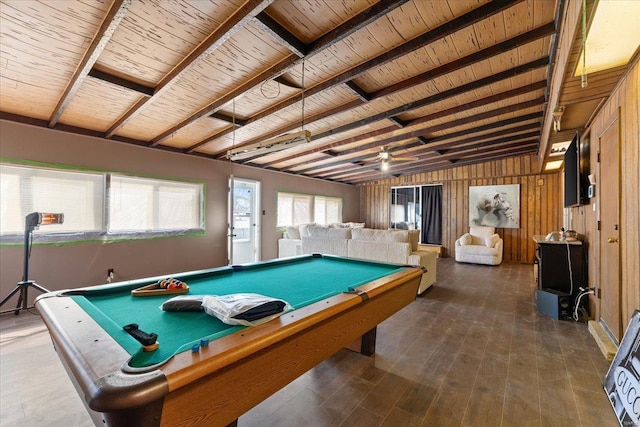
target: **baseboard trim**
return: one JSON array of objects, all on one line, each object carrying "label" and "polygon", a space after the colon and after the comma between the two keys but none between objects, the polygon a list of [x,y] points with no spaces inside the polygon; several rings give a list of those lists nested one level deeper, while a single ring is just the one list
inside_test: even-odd
[{"label": "baseboard trim", "polygon": [[614,358],[617,351],[617,345],[613,342],[599,322],[593,320],[589,320],[588,325],[588,329],[607,361],[613,361]]}]

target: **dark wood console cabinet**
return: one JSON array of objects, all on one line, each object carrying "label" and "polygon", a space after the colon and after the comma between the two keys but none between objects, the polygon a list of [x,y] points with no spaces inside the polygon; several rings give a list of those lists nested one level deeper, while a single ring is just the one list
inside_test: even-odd
[{"label": "dark wood console cabinet", "polygon": [[[580,292],[580,287],[587,287],[586,258],[583,244],[580,240],[571,242],[561,241],[545,241],[545,236],[534,236],[533,239],[536,244],[536,252],[537,274],[536,281],[539,289],[551,289],[576,295]],[[571,292],[571,277],[573,280],[573,292]]]}]

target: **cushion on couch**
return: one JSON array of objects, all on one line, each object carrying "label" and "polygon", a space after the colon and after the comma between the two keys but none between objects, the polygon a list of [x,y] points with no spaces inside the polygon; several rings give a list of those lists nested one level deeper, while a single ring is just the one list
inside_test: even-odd
[{"label": "cushion on couch", "polygon": [[[492,235],[495,234],[495,227],[483,226],[470,226],[469,230],[469,234],[476,237],[483,239]],[[483,244],[485,243],[480,243]]]},{"label": "cushion on couch", "polygon": [[295,226],[287,226],[284,231],[283,234],[283,238],[288,239],[301,239],[299,227]]},{"label": "cushion on couch", "polygon": [[495,256],[495,250],[486,246],[480,245],[469,245],[464,247],[464,254],[467,256]]},{"label": "cushion on couch", "polygon": [[485,246],[489,248],[494,248],[496,244],[500,239],[499,235],[498,234],[494,234],[490,236],[485,238]]},{"label": "cushion on couch", "polygon": [[461,246],[465,246],[473,244],[473,238],[469,233],[465,233],[464,235],[460,237],[459,241]]},{"label": "cushion on couch", "polygon": [[408,243],[410,242],[409,233],[407,230],[385,230],[361,228],[352,229],[352,238],[355,240],[360,240],[382,242],[393,242]]},{"label": "cushion on couch", "polygon": [[315,223],[311,223],[309,224],[302,224],[298,226],[300,231],[300,237],[307,237],[310,235],[308,229],[309,231],[309,227],[315,227],[316,225]]},{"label": "cushion on couch", "polygon": [[303,254],[310,254],[317,253],[348,257],[348,244],[350,239],[333,238],[310,236],[302,238],[301,249]]},{"label": "cushion on couch", "polygon": [[348,241],[348,257],[403,264],[407,264],[407,257],[411,254],[409,242],[387,242],[358,239],[352,239]]},{"label": "cushion on couch", "polygon": [[351,239],[351,228],[334,228],[318,226],[310,226],[306,229],[310,237],[318,237],[340,239]]}]

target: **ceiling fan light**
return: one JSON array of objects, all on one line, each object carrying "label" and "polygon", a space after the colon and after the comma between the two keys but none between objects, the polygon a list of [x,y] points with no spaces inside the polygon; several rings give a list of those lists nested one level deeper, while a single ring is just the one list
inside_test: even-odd
[{"label": "ceiling fan light", "polygon": [[389,168],[389,164],[388,160],[384,159],[383,159],[381,163],[381,170],[383,171],[387,171]]}]

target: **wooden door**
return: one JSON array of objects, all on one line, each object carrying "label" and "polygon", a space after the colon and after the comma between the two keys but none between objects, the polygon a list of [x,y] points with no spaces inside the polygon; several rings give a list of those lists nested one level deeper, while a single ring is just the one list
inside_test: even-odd
[{"label": "wooden door", "polygon": [[619,114],[608,127],[599,135],[600,171],[599,183],[600,207],[600,287],[601,291],[600,310],[600,319],[619,343],[622,337],[621,304],[620,237],[620,188],[619,151],[620,147],[619,138]]}]

